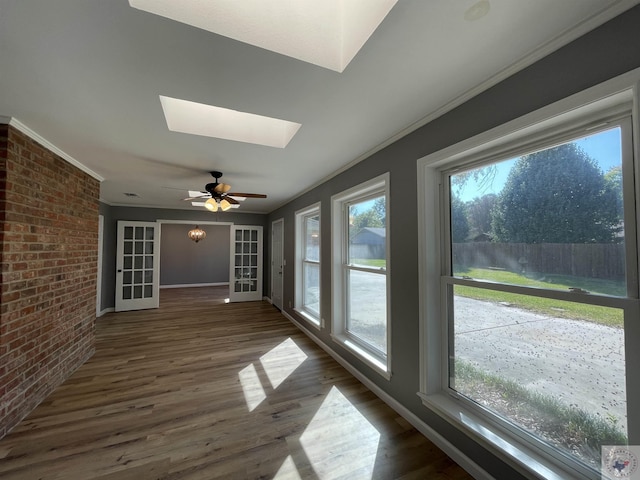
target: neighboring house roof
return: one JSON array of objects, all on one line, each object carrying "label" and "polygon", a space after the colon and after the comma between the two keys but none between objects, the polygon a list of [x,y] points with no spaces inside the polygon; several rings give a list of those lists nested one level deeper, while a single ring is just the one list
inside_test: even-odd
[{"label": "neighboring house roof", "polygon": [[371,245],[378,244],[383,244],[386,239],[386,229],[378,227],[364,227],[354,236],[351,243],[356,244],[367,244]]},{"label": "neighboring house roof", "polygon": [[360,234],[361,232],[366,231],[370,232],[380,237],[385,238],[386,238],[386,228],[378,227],[363,227],[360,231],[356,236]]}]

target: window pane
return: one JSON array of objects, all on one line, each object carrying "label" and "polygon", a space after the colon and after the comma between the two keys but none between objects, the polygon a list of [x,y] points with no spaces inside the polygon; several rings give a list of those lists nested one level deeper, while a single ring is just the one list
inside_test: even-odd
[{"label": "window pane", "polygon": [[354,270],[347,270],[348,279],[347,283],[348,293],[347,331],[375,347],[386,354],[387,325],[386,296],[386,275]]},{"label": "window pane", "polygon": [[358,203],[349,204],[349,241],[348,264],[366,266],[386,268],[386,230],[385,226],[386,216],[386,203],[384,195],[379,197]]},{"label": "window pane", "polygon": [[577,288],[600,294],[626,296],[623,205],[622,200],[621,137],[620,127],[612,129],[544,150],[451,176],[451,226],[453,275],[478,279],[563,290]]},{"label": "window pane", "polygon": [[463,286],[454,286],[453,336],[450,354],[450,387],[458,392],[544,440],[555,447],[573,455],[596,469],[600,468],[601,445],[619,445],[627,443],[627,425],[623,313],[619,309],[513,294]]},{"label": "window pane", "polygon": [[304,278],[303,282],[303,306],[312,312],[317,316],[319,316],[320,285],[319,280],[319,275],[320,269],[319,264],[303,263],[303,274]]},{"label": "window pane", "polygon": [[305,253],[305,260],[320,261],[320,256],[319,238],[320,226],[319,221],[320,219],[319,214],[314,216],[305,218],[305,237],[304,239],[306,248]]}]

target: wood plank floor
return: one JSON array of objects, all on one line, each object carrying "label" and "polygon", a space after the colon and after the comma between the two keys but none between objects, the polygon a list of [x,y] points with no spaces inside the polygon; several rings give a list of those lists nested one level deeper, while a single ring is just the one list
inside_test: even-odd
[{"label": "wood plank floor", "polygon": [[0,477],[4,479],[80,479],[119,480],[174,479],[467,479],[471,477],[373,394],[266,302],[224,304],[225,288],[162,289],[159,310],[107,314],[97,322],[96,353],[0,443]]}]

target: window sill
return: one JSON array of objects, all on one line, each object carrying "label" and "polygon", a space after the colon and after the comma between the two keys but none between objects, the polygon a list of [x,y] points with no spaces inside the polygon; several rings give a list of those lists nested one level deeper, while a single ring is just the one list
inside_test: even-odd
[{"label": "window sill", "polygon": [[387,358],[382,358],[372,354],[372,353],[356,343],[345,335],[331,334],[333,341],[341,345],[354,354],[379,374],[387,380],[390,380],[391,376],[387,362]]},{"label": "window sill", "polygon": [[573,468],[567,463],[555,462],[536,451],[513,436],[496,429],[493,425],[463,405],[460,401],[444,393],[428,394],[418,392],[417,396],[421,398],[423,405],[465,433],[465,434],[519,472],[528,477],[550,480],[583,480],[588,478],[599,479],[600,475],[586,468],[578,470]]},{"label": "window sill", "polygon": [[319,317],[310,314],[303,310],[296,308],[294,308],[294,312],[304,320],[319,330],[321,329],[321,323]]}]

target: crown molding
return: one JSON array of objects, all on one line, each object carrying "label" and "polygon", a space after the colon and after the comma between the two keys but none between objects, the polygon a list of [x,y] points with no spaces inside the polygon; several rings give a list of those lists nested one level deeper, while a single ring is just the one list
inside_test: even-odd
[{"label": "crown molding", "polygon": [[106,180],[100,175],[84,165],[73,157],[57,147],[23,123],[13,117],[0,116],[0,123],[7,124],[15,128],[57,155],[72,165],[81,170],[100,182]]}]

